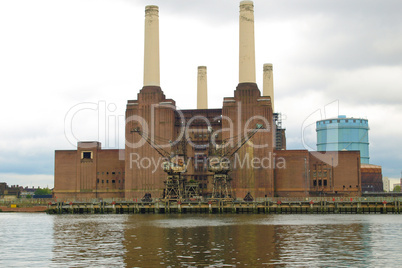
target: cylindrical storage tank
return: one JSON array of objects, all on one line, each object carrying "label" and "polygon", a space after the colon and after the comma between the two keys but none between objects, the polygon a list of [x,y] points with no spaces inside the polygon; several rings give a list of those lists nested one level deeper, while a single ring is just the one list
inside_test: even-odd
[{"label": "cylindrical storage tank", "polygon": [[348,118],[343,115],[341,115],[337,118],[321,120],[316,122],[317,140],[317,151],[360,151],[361,163],[369,164],[369,141],[368,134],[369,128],[367,119],[357,118]]}]

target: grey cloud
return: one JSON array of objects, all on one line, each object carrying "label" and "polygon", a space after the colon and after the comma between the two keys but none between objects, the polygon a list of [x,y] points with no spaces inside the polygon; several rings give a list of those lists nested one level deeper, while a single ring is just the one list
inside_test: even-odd
[{"label": "grey cloud", "polygon": [[[358,1],[325,1],[321,0],[301,1],[293,0],[277,1],[255,0],[256,25],[265,25],[269,27],[270,22],[277,21],[298,23],[308,28],[303,34],[303,44],[293,44],[305,53],[294,59],[297,62],[309,63],[322,66],[324,65],[348,69],[362,66],[383,64],[394,65],[402,62],[402,34],[402,17],[400,13],[402,6],[402,1],[368,1],[364,0]],[[214,1],[210,0],[202,1],[192,1],[176,0],[174,1],[156,1],[155,3],[160,5],[161,10],[176,16],[185,16],[198,17],[206,23],[217,23],[238,22],[238,5],[240,1]],[[146,0],[143,4],[150,4]],[[282,38],[278,36],[274,38]]]},{"label": "grey cloud", "polygon": [[52,175],[54,171],[54,152],[49,150],[45,153],[30,155],[24,155],[24,151],[22,150],[19,152],[14,152],[6,156],[4,155],[0,155],[1,162],[0,167],[0,173],[15,173],[17,170],[19,174],[47,174]]},{"label": "grey cloud", "polygon": [[307,34],[303,36],[303,43],[299,50],[306,52],[294,60],[301,63],[335,68],[348,69],[359,68],[363,66],[386,65],[400,65],[402,61],[402,24],[402,19],[397,26],[389,25],[393,28],[392,33],[384,31],[383,27],[378,25],[374,21],[362,22],[356,22],[356,24],[340,26],[335,20],[330,21],[331,25],[325,28],[319,28],[313,33]]},{"label": "grey cloud", "polygon": [[[341,24],[343,17],[357,17],[372,18],[383,15],[390,19],[399,20],[402,2],[397,0],[380,1],[376,0],[354,0],[356,1],[342,0],[335,1],[329,0],[284,0],[278,1],[254,0],[256,18],[259,20],[270,20],[302,18],[302,17],[320,15],[338,17]],[[233,20],[237,20],[239,1],[233,0],[206,0],[200,1],[178,0],[168,0],[170,1],[158,0],[150,1],[142,0],[135,3],[138,6],[143,6],[153,4],[160,6],[161,12],[171,13],[177,15],[191,14],[191,16],[199,17],[205,19],[205,22],[220,20],[220,21]]]}]

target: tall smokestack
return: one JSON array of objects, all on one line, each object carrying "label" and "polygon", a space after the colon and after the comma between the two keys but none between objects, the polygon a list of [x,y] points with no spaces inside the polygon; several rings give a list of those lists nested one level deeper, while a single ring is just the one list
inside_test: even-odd
[{"label": "tall smokestack", "polygon": [[143,86],[160,86],[160,78],[159,55],[159,13],[158,6],[149,5],[145,7],[145,27],[144,50],[144,77]]},{"label": "tall smokestack", "polygon": [[263,96],[270,96],[271,98],[272,109],[274,112],[274,98],[273,79],[273,65],[269,63],[263,65]]},{"label": "tall smokestack", "polygon": [[254,28],[254,18],[253,1],[240,1],[239,34],[239,83],[256,83],[255,61]]},{"label": "tall smokestack", "polygon": [[199,66],[198,69],[197,89],[197,109],[208,109],[207,87],[207,70],[206,66]]}]

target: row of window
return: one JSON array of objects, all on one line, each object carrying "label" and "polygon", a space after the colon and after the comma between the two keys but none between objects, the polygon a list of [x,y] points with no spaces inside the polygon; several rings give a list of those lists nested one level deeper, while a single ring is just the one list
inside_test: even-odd
[{"label": "row of window", "polygon": [[[327,185],[327,180],[325,179],[323,180],[313,180],[313,185],[314,187],[318,186],[322,186],[326,187]],[[343,189],[347,188],[347,186],[343,185]],[[349,188],[352,188],[352,185],[349,185]],[[360,186],[356,185],[356,189],[357,188]]]},{"label": "row of window", "polygon": [[[97,182],[99,185],[100,181],[103,185],[105,182],[106,181],[107,185],[109,182],[109,180],[104,180],[97,179]],[[111,180],[112,185],[113,184],[116,183],[116,180]],[[118,180],[118,183],[121,183],[121,180]],[[123,179],[123,184],[125,181],[125,179]]]},{"label": "row of window", "polygon": [[[318,177],[327,177],[328,173],[327,175],[327,171],[321,172],[319,170],[318,175]],[[317,172],[315,169],[313,172],[313,176],[314,178],[317,177]]]},{"label": "row of window", "polygon": [[322,186],[326,187],[327,185],[327,180],[314,180],[313,182],[313,186],[315,187],[317,186],[317,182],[318,182],[318,186]]},{"label": "row of window", "polygon": [[318,170],[316,169],[321,170],[327,170],[327,165],[325,164],[320,164],[316,165],[318,164],[313,164],[313,170]]},{"label": "row of window", "polygon": [[197,181],[207,181],[208,179],[208,177],[206,176],[194,176],[194,179]]},{"label": "row of window", "polygon": [[200,189],[207,189],[207,184],[203,183],[205,184],[200,183],[199,186]]},{"label": "row of window", "polygon": [[[106,173],[106,175],[110,175],[109,174],[109,172],[102,172],[97,172],[98,175],[105,175],[105,174]],[[123,174],[124,176],[125,172],[120,173],[122,172],[114,172],[115,171],[111,172],[112,175],[116,175],[117,173],[120,174],[118,175]]]},{"label": "row of window", "polygon": [[[318,122],[318,124],[322,124],[335,123],[335,122],[338,123],[348,123],[349,121],[349,119],[339,119],[335,120],[331,120],[323,121]],[[365,120],[359,120],[353,119],[353,123],[357,123],[355,122],[360,121],[360,123],[367,123],[367,121]],[[352,121],[351,119],[350,121]]]}]

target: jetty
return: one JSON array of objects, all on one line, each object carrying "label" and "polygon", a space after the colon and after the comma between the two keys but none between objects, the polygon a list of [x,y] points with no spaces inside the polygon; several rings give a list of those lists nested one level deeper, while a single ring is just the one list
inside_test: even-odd
[{"label": "jetty", "polygon": [[85,201],[57,202],[48,202],[46,213],[51,214],[143,214],[147,213],[158,214],[181,213],[226,213],[285,214],[369,214],[373,213],[386,214],[390,213],[395,214],[400,214],[402,197],[390,197],[384,198],[378,197],[356,198],[311,198],[297,199],[271,198],[263,200],[250,201],[236,200],[159,200],[143,202],[118,200],[83,202]]}]

